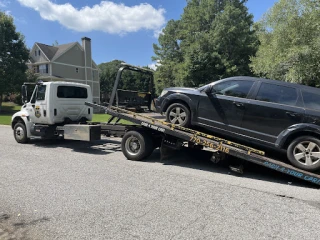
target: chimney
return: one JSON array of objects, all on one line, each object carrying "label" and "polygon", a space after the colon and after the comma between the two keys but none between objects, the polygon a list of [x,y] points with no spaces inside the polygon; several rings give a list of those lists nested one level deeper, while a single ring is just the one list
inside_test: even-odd
[{"label": "chimney", "polygon": [[87,37],[83,37],[82,40],[82,46],[84,50],[85,68],[86,79],[86,83],[90,85],[92,88],[92,61],[91,44],[91,39]]}]

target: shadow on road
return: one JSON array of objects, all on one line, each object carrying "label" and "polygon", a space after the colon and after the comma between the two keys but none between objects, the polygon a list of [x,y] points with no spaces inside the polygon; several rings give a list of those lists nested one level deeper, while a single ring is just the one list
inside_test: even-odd
[{"label": "shadow on road", "polygon": [[[156,149],[152,155],[144,161],[148,163],[157,162],[167,165],[172,165],[216,173],[226,174],[234,176],[235,178],[240,177],[259,180],[266,181],[288,185],[291,185],[319,189],[317,186],[294,177],[284,174],[278,172],[268,168],[245,161],[243,161],[244,167],[244,174],[238,174],[229,170],[229,164],[235,165],[241,163],[241,159],[230,156],[225,161],[218,163],[214,163],[210,161],[211,154],[210,152],[190,150],[186,148],[175,153],[174,155],[161,161],[159,149]],[[99,141],[91,142],[60,140],[33,140],[31,143],[39,147],[48,148],[67,148],[72,149],[72,151],[89,154],[105,155],[121,151],[121,139],[103,139]],[[285,159],[285,155],[278,153],[274,153],[268,157],[281,159]]]},{"label": "shadow on road", "polygon": [[71,149],[75,152],[76,152],[99,155],[106,155],[112,153],[121,151],[121,146],[119,141],[107,139],[103,139],[98,141],[90,142],[81,141],[69,140],[60,139],[54,140],[39,140],[35,139],[37,140],[32,140],[31,144],[33,144],[36,146],[44,148],[67,148]]},{"label": "shadow on road", "polygon": [[[265,167],[230,156],[228,156],[226,160],[218,163],[214,163],[210,161],[211,153],[200,151],[194,152],[194,150],[187,149],[183,149],[168,159],[160,160],[160,151],[156,150],[145,162],[160,162],[166,165],[172,165],[191,168],[204,171],[223,174],[231,175],[236,178],[241,177],[245,178],[272,182],[287,185],[291,185],[310,188],[319,189],[319,187],[313,184],[304,181],[294,177],[284,174]],[[239,174],[234,172],[230,170],[229,165],[236,165],[242,162],[244,166],[244,174]],[[281,154],[277,156],[282,158]],[[235,183],[237,181],[235,178]]]}]

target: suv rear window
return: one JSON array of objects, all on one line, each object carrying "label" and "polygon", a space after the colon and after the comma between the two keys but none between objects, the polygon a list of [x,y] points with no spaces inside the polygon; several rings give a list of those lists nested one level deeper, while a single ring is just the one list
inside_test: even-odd
[{"label": "suv rear window", "polygon": [[87,89],[82,87],[68,86],[58,86],[57,95],[58,98],[84,98],[84,99],[88,97]]},{"label": "suv rear window", "polygon": [[318,94],[313,93],[305,91],[302,91],[302,94],[305,107],[311,109],[320,110],[320,95]]},{"label": "suv rear window", "polygon": [[276,103],[288,105],[292,105],[292,106],[296,105],[297,100],[298,98],[297,91],[295,88],[289,87],[273,84],[266,83],[262,83],[257,95],[255,99],[257,100]]}]

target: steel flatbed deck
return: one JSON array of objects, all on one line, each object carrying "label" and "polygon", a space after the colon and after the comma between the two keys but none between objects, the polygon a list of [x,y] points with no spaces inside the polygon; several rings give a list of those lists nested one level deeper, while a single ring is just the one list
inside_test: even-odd
[{"label": "steel flatbed deck", "polygon": [[[91,107],[104,109],[106,113],[113,116],[107,124],[101,124],[101,132],[110,132],[111,136],[113,132],[121,132],[119,136],[125,136],[126,132],[139,131],[148,132],[156,136],[161,136],[162,141],[159,146],[162,153],[163,149],[172,147],[177,149],[185,143],[187,143],[191,146],[202,146],[210,149],[214,152],[221,152],[271,169],[306,181],[320,186],[320,174],[302,170],[281,161],[266,157],[264,152],[256,149],[221,138],[191,129],[168,123],[164,121],[126,110],[115,107],[105,107],[97,104],[87,103],[85,104]],[[121,125],[117,124],[121,118],[136,124],[134,125]],[[124,153],[126,144],[124,143],[122,149]],[[113,124],[110,122],[115,119]],[[124,155],[128,157],[128,153]]]}]

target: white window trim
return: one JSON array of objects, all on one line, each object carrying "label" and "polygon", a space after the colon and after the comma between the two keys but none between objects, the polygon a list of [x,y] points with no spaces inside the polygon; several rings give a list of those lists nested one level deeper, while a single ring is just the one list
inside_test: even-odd
[{"label": "white window trim", "polygon": [[94,68],[82,66],[70,64],[58,62],[52,62],[53,64],[57,64],[61,65],[74,67],[83,68],[87,68],[97,71],[99,70]]}]

